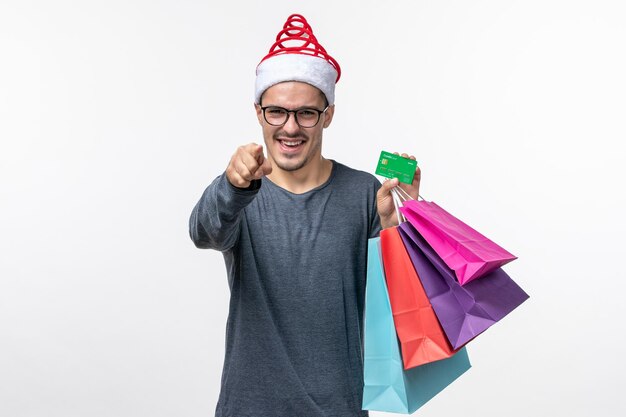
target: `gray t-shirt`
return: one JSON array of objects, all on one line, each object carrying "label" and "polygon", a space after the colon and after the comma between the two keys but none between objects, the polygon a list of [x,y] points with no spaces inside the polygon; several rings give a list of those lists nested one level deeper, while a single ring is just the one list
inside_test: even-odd
[{"label": "gray t-shirt", "polygon": [[294,194],[265,179],[253,183],[251,189],[244,190],[233,187],[222,174],[205,191],[190,217],[190,235],[197,247],[221,250],[224,255],[231,293],[226,335],[226,350],[220,395],[216,411],[216,417],[331,417],[368,416],[361,408],[363,383],[362,360],[362,340],[367,247],[367,239],[380,233],[379,218],[376,209],[376,193],[381,184],[370,174],[355,170],[333,161],[333,168],[328,182],[303,194]]}]

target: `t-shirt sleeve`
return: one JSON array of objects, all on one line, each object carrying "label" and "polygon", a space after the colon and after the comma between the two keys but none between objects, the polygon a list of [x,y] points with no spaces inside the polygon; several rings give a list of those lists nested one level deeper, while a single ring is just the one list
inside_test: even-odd
[{"label": "t-shirt sleeve", "polygon": [[226,175],[222,174],[215,179],[206,189],[192,211],[189,221],[189,231],[191,239],[197,247],[224,251],[230,249],[237,243],[241,222],[245,207],[253,201],[261,186],[261,180],[254,180],[249,188],[243,189],[235,187],[227,180]]}]

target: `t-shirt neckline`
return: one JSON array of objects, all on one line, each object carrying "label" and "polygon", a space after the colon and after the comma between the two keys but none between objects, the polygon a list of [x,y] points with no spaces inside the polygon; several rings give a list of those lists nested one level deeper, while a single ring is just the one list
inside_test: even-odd
[{"label": "t-shirt neckline", "polygon": [[278,185],[273,182],[268,178],[264,178],[272,186],[278,189],[283,191],[288,194],[294,196],[305,196],[313,192],[318,191],[324,188],[330,184],[334,177],[336,172],[337,166],[336,160],[331,159],[327,159],[332,163],[331,172],[327,180],[323,183],[303,193],[295,193],[288,190]]}]

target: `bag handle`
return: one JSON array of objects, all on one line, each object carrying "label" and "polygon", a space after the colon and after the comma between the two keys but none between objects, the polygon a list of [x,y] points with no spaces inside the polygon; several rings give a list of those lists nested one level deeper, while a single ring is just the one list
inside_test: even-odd
[{"label": "bag handle", "polygon": [[401,207],[403,207],[403,203],[407,199],[396,190],[400,187],[395,187],[390,190],[392,191],[391,192],[392,198],[396,212],[398,221],[399,223],[406,222],[406,219],[399,209]]},{"label": "bag handle", "polygon": [[[404,215],[401,213],[400,208],[404,206],[403,202],[414,200],[416,200],[411,196],[403,189],[399,185],[391,189],[392,198],[396,212],[398,221],[400,223],[407,221]],[[418,194],[418,199],[425,200],[422,196]]]},{"label": "bag handle", "polygon": [[398,185],[392,189],[392,193],[394,190],[401,199],[401,201],[420,200],[425,200],[422,196],[418,194],[418,198],[416,199],[415,199],[411,196],[402,188]]}]

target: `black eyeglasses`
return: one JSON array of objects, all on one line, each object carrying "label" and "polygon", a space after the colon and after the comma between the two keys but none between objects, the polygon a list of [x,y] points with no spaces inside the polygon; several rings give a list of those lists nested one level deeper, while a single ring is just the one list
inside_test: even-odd
[{"label": "black eyeglasses", "polygon": [[261,107],[265,121],[272,126],[282,126],[287,123],[290,113],[293,113],[297,124],[301,127],[306,128],[311,128],[317,125],[320,119],[322,113],[326,112],[329,106],[325,107],[322,111],[314,108],[301,108],[293,110],[288,110],[284,108],[276,106],[267,106],[265,107]]}]

